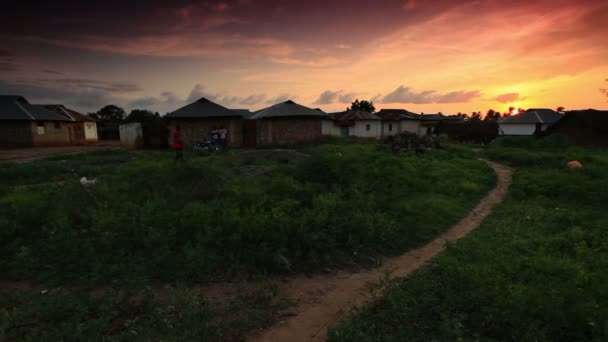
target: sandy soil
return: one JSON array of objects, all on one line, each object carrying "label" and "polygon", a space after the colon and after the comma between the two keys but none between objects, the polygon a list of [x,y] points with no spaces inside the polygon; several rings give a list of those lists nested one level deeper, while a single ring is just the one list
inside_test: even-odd
[{"label": "sandy soil", "polygon": [[498,178],[497,185],[489,194],[458,223],[440,236],[423,246],[397,257],[385,260],[383,266],[372,270],[356,273],[340,272],[336,274],[316,276],[308,278],[302,277],[291,278],[281,285],[281,292],[288,298],[295,302],[289,313],[290,318],[280,322],[274,326],[252,337],[250,341],[293,341],[324,341],[326,337],[326,329],[337,322],[354,307],[363,304],[372,299],[372,294],[368,285],[386,279],[387,275],[391,278],[398,278],[407,276],[425,264],[444,249],[447,241],[457,240],[478,227],[489,214],[494,206],[503,200],[510,186],[512,174],[512,169],[497,163],[486,161],[496,171]]},{"label": "sandy soil", "polygon": [[62,154],[82,152],[89,152],[97,150],[122,148],[119,141],[103,141],[95,144],[72,146],[40,147],[12,149],[0,149],[0,163],[5,162],[23,163],[34,160],[41,159],[58,154]]}]

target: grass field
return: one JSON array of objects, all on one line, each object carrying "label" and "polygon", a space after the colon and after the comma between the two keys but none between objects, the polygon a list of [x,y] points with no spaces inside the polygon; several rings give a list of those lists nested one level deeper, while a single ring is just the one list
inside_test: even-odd
[{"label": "grass field", "polygon": [[[608,154],[605,150],[568,147],[558,138],[538,142],[528,139],[507,139],[497,142],[486,149],[485,154],[490,158],[518,167],[509,196],[479,228],[464,239],[452,245],[431,264],[407,279],[386,284],[386,296],[373,305],[357,310],[352,317],[329,331],[329,341],[442,341],[465,340],[486,341],[505,340],[528,341],[604,341],[608,339],[608,225],[606,206],[608,202]],[[568,169],[565,164],[574,158],[584,164],[583,169]]]},{"label": "grass field", "polygon": [[[181,340],[203,335],[211,340],[239,340],[246,331],[269,323],[275,310],[285,304],[275,297],[272,284],[261,283],[259,291],[246,291],[241,297],[218,306],[206,301],[203,294],[187,289],[196,284],[225,280],[267,276],[272,274],[315,273],[334,268],[364,267],[376,264],[382,256],[395,255],[428,241],[462,217],[494,184],[495,176],[486,165],[465,149],[457,147],[420,156],[409,154],[396,155],[380,149],[374,144],[328,144],[304,148],[297,153],[261,151],[253,154],[234,151],[222,156],[190,157],[185,165],[173,163],[171,152],[133,152],[115,151],[57,157],[20,165],[4,165],[0,170],[0,263],[2,281],[32,281],[37,290],[10,291],[0,296],[0,307],[9,308],[1,312],[0,338],[60,339],[68,337],[106,335],[120,339],[176,336]],[[77,181],[82,176],[99,178],[96,186],[84,187]],[[103,295],[91,296],[91,288],[106,287]],[[154,290],[166,284],[173,286],[161,296]],[[234,314],[235,310],[249,313],[244,318]],[[39,288],[53,289],[41,294]],[[136,292],[138,300],[130,300]]]}]

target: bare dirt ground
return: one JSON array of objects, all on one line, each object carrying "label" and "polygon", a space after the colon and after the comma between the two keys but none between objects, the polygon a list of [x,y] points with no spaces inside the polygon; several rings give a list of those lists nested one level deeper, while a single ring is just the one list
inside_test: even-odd
[{"label": "bare dirt ground", "polygon": [[493,207],[504,199],[511,183],[512,169],[508,167],[497,163],[486,161],[497,173],[498,180],[494,189],[479,202],[460,222],[432,241],[421,247],[395,258],[386,259],[382,267],[372,270],[356,273],[340,272],[336,274],[310,277],[296,277],[280,285],[280,292],[295,303],[288,314],[289,318],[283,321],[251,338],[251,341],[269,342],[274,341],[324,341],[326,337],[326,331],[329,326],[336,323],[355,307],[371,300],[373,294],[369,289],[369,284],[377,283],[388,278],[399,278],[407,276],[424,265],[445,248],[446,242],[459,239],[478,227],[481,223],[490,213]]},{"label": "bare dirt ground", "polygon": [[120,141],[103,141],[97,143],[88,145],[70,146],[42,147],[37,147],[13,149],[0,149],[0,163],[7,162],[22,163],[44,158],[55,155],[83,152],[88,152],[106,149],[116,149],[121,148]]}]

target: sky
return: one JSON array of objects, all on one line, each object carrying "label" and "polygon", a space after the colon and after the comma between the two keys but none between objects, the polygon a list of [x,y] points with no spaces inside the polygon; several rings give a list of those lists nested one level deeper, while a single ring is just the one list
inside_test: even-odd
[{"label": "sky", "polygon": [[355,99],[373,100],[376,108],[401,108],[420,113],[469,113],[491,109],[506,113],[510,106],[525,108],[608,108],[608,97],[599,90],[608,86],[608,1],[593,0],[479,0],[457,1],[444,0],[320,1],[225,0],[185,1],[49,1],[7,0],[0,15],[0,94],[24,95],[31,103],[62,103],[82,112],[92,112],[108,104],[116,104],[128,110],[138,108],[167,113],[204,96],[227,107],[256,110],[290,99],[303,105],[331,112],[345,109]]}]

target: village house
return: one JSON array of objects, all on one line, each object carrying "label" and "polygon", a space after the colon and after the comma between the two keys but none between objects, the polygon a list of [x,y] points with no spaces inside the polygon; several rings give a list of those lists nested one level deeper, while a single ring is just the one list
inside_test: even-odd
[{"label": "village house", "polygon": [[183,141],[186,146],[190,147],[198,141],[204,141],[210,139],[212,130],[217,129],[225,129],[228,131],[227,138],[227,142],[229,146],[237,147],[243,145],[243,119],[242,114],[224,107],[205,98],[202,98],[194,102],[165,115],[165,119],[168,119],[170,131],[173,132],[178,124],[181,128]]},{"label": "village house", "polygon": [[527,136],[539,134],[543,132],[551,125],[557,122],[562,118],[562,114],[559,113],[550,109],[539,108],[541,109],[529,109],[525,111],[502,119],[498,121],[499,129],[499,134],[503,135],[522,136]]},{"label": "village house", "polygon": [[348,110],[342,112],[330,113],[328,119],[324,119],[322,125],[322,134],[325,136],[356,137],[360,138],[377,139],[381,139],[382,121],[379,117],[367,111],[353,110]]},{"label": "village house", "polygon": [[93,143],[98,141],[97,124],[95,119],[59,104],[53,105],[38,105],[45,108],[69,119],[73,122],[71,126],[73,129],[73,144]]},{"label": "village house", "polygon": [[423,113],[417,117],[420,121],[418,129],[419,130],[418,135],[429,135],[436,134],[437,128],[442,125],[447,124],[451,124],[462,123],[464,120],[454,115],[450,116],[441,113],[433,114],[425,114]]},{"label": "village house", "polygon": [[254,131],[256,132],[256,145],[284,144],[294,144],[318,141],[322,138],[322,121],[328,118],[327,114],[320,110],[309,108],[288,100],[258,111],[253,115],[249,121],[250,125],[255,126],[255,129],[250,128],[245,130],[250,134]]},{"label": "village house", "polygon": [[383,109],[374,114],[381,118],[382,122],[381,136],[385,137],[397,134],[403,132],[408,132],[420,135],[424,133],[422,129],[422,122],[418,114],[402,109]]},{"label": "village house", "polygon": [[72,120],[41,107],[30,104],[24,97],[11,95],[0,95],[0,146],[5,147],[55,146],[72,144],[75,139],[73,129],[71,125]]},{"label": "village house", "polygon": [[557,134],[565,136],[571,143],[579,145],[596,146],[608,146],[608,111],[590,109],[586,110],[579,110],[569,111],[556,123],[549,127],[546,131],[546,135]]}]

